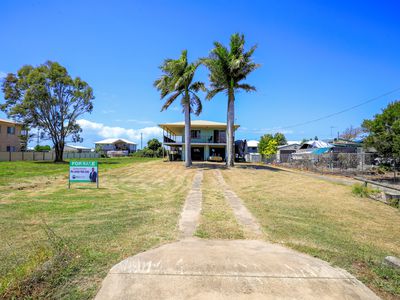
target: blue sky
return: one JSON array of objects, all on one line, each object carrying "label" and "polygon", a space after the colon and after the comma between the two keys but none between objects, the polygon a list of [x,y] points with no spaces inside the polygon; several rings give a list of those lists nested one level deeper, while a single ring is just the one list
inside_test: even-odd
[{"label": "blue sky", "polygon": [[[191,60],[208,55],[214,40],[227,44],[233,32],[245,33],[247,46],[259,45],[253,59],[262,66],[246,80],[257,87],[257,93],[238,93],[236,104],[236,122],[242,126],[237,134],[237,138],[258,139],[263,133],[283,131],[289,140],[299,140],[312,137],[329,138],[332,132],[342,131],[350,125],[357,126],[366,118],[370,118],[390,102],[400,98],[400,91],[340,115],[303,126],[287,127],[339,111],[396,88],[400,87],[400,20],[398,16],[400,2],[395,1],[193,1],[100,1],[1,0],[0,5],[0,28],[2,28],[0,52],[0,76],[10,72],[15,72],[24,64],[38,65],[50,59],[66,66],[72,76],[79,76],[93,87],[96,98],[93,113],[82,116],[84,144],[91,147],[94,141],[114,135],[129,138],[137,142],[141,131],[146,139],[158,134],[157,123],[184,120],[178,103],[166,112],[160,112],[162,103],[152,83],[160,74],[158,67],[166,57],[177,58],[182,49],[187,49]],[[204,103],[204,111],[198,119],[226,121],[226,96],[222,94]],[[207,70],[201,66],[196,79],[207,81]]]}]

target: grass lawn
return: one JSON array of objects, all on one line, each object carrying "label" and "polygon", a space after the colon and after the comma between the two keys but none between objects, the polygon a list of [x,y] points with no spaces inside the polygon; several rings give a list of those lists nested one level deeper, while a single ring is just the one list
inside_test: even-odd
[{"label": "grass lawn", "polygon": [[229,205],[225,200],[223,192],[216,181],[212,170],[205,170],[203,174],[203,186],[202,190],[203,196],[202,209],[200,219],[200,223],[195,234],[197,237],[211,239],[241,239],[245,238],[244,231],[239,225]]},{"label": "grass lawn", "polygon": [[[18,183],[29,182],[32,177],[41,178],[47,180],[53,177],[60,175],[68,178],[69,159],[64,163],[54,163],[51,161],[28,161],[6,162],[0,162],[0,186],[18,182]],[[106,171],[110,169],[117,168],[132,163],[133,161],[138,162],[142,161],[142,162],[151,160],[151,158],[139,158],[123,157],[121,158],[109,158],[87,159],[72,159],[75,161],[77,160],[82,161],[97,160],[101,165],[100,171]]]},{"label": "grass lawn", "polygon": [[288,171],[277,171],[248,168],[237,168],[230,170],[222,170],[223,175],[227,183],[238,195],[260,223],[268,240],[275,242],[322,259],[347,270],[367,285],[384,299],[400,299],[400,273],[381,264],[386,255],[400,256],[400,237],[399,233],[400,217],[400,210],[366,198],[359,198],[352,195],[351,187],[318,179]]},{"label": "grass lawn", "polygon": [[[129,158],[125,159],[100,160],[100,189],[96,189],[89,184],[73,184],[71,190],[66,189],[68,165],[47,163],[20,162],[0,163],[1,184],[0,189],[0,286],[0,298],[42,298],[89,299],[93,297],[111,266],[125,258],[150,248],[177,239],[177,221],[185,198],[192,181],[195,170],[187,170],[180,164],[167,164],[158,160]],[[7,176],[3,176],[3,171],[9,172]]]}]

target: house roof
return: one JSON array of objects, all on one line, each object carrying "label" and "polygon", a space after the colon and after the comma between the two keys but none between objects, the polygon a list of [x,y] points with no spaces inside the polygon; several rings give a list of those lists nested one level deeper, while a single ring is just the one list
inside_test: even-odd
[{"label": "house roof", "polygon": [[[311,141],[307,141],[302,144],[301,149],[310,148],[324,148],[333,147],[333,145],[323,141],[317,140],[309,140]],[[309,147],[305,146],[303,145],[309,145]]]},{"label": "house roof", "polygon": [[298,143],[293,143],[289,144],[289,143],[285,145],[281,145],[277,147],[280,150],[290,148],[287,150],[291,149],[295,149],[293,150],[297,149],[298,145],[299,146],[301,145]]},{"label": "house roof", "polygon": [[[210,121],[202,120],[191,120],[191,125],[192,129],[205,128],[224,130],[226,130],[227,125],[226,124],[226,123]],[[183,135],[184,131],[185,121],[180,121],[182,122],[167,123],[159,124],[158,126],[165,130],[170,132],[176,135]],[[241,126],[236,124],[235,126],[234,124],[235,130]]]},{"label": "house roof", "polygon": [[250,147],[258,147],[259,141],[254,140],[250,140],[248,141],[247,142],[247,146]]},{"label": "house roof", "polygon": [[22,124],[11,120],[3,119],[0,118],[0,122],[12,124],[17,125],[22,125]]},{"label": "house roof", "polygon": [[75,145],[69,145],[67,144],[66,146],[71,148],[85,150],[90,150],[92,149],[87,147]]},{"label": "house roof", "polygon": [[132,142],[122,138],[110,138],[108,139],[102,140],[94,143],[97,144],[113,144],[118,142],[122,142],[123,143],[136,145],[136,143]]},{"label": "house roof", "polygon": [[301,141],[287,141],[287,145],[297,145],[295,144],[300,145],[301,143]]}]

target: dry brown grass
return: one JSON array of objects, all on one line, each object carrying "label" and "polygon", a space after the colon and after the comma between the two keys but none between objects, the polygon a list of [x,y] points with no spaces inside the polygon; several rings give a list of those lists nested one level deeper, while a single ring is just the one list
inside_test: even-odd
[{"label": "dry brown grass", "polygon": [[220,186],[218,186],[213,170],[205,170],[203,177],[203,189],[202,187],[203,197],[202,210],[200,219],[200,223],[196,231],[195,235],[202,238],[215,239],[241,239],[245,238],[244,232],[243,230],[236,220],[231,208],[226,201],[222,190]]},{"label": "dry brown grass", "polygon": [[1,188],[0,193],[1,203],[0,210],[0,240],[6,243],[0,243],[0,295],[7,289],[12,292],[6,295],[23,295],[24,289],[23,282],[32,282],[29,278],[42,263],[53,256],[54,252],[43,230],[44,223],[70,246],[73,259],[69,265],[42,282],[32,297],[75,298],[83,299],[93,297],[102,279],[112,265],[129,256],[167,242],[175,240],[177,236],[177,221],[186,195],[191,185],[195,170],[186,170],[182,164],[171,164],[158,161],[138,162],[100,173],[100,190],[88,184],[75,184],[68,191],[65,178],[61,177],[51,179],[51,184],[37,184],[37,178],[25,179],[27,185],[26,189]]},{"label": "dry brown grass", "polygon": [[351,192],[351,187],[314,178],[290,171],[247,168],[236,168],[228,170],[223,170],[223,175],[226,181],[258,219],[267,235],[269,240],[276,242],[321,258],[346,269],[362,280],[383,297],[390,299],[400,296],[400,274],[381,265],[385,255],[400,256],[400,241],[398,227],[400,223],[400,214],[399,210],[369,199],[354,197]]}]

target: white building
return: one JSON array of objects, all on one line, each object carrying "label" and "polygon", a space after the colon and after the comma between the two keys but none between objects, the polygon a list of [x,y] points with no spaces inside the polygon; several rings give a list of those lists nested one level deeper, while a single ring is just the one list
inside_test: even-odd
[{"label": "white building", "polygon": [[68,152],[85,153],[92,152],[95,150],[87,147],[86,147],[75,145],[65,145],[64,148],[64,152]]},{"label": "white building", "polygon": [[128,140],[120,138],[109,138],[111,139],[100,140],[102,141],[95,142],[96,148],[97,150],[105,152],[105,153],[109,151],[123,151],[127,153],[128,154],[134,152],[136,152],[137,146],[137,144]]},{"label": "white building", "polygon": [[258,149],[259,141],[254,140],[251,140],[247,141],[247,152],[250,153],[259,153]]}]

